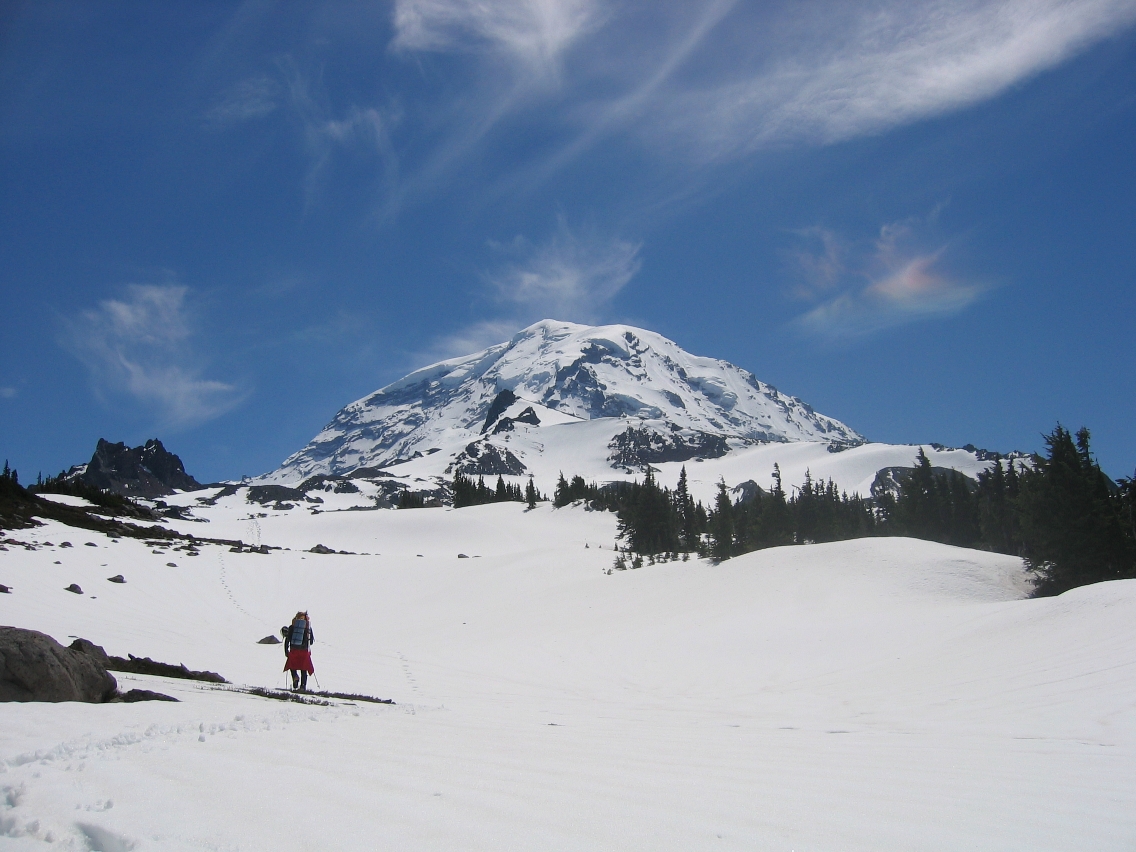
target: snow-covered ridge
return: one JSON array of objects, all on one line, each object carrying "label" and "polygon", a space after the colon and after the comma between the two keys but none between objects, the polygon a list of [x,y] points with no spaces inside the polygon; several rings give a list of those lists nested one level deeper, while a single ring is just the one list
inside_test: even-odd
[{"label": "snow-covered ridge", "polygon": [[738,447],[759,442],[821,441],[840,446],[860,445],[865,439],[843,423],[814,411],[809,405],[762,382],[752,374],[725,361],[691,355],[659,334],[625,325],[596,327],[546,320],[523,329],[509,341],[464,357],[444,361],[417,371],[344,408],[308,445],[293,455],[263,481],[298,481],[317,474],[343,474],[360,468],[384,466],[439,450],[450,460],[479,435],[491,405],[501,392],[510,391],[519,399],[519,410],[531,406],[541,425],[565,426],[604,419],[616,422],[619,433],[635,422],[651,423],[654,430],[698,442],[707,434]]}]

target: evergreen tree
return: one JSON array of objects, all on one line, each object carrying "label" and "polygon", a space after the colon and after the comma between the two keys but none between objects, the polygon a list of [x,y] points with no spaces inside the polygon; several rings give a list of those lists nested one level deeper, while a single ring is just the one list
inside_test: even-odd
[{"label": "evergreen tree", "polygon": [[711,554],[714,558],[721,560],[728,558],[733,555],[734,547],[734,530],[733,505],[723,477],[719,483],[713,511],[710,520]]},{"label": "evergreen tree", "polygon": [[554,493],[554,506],[558,508],[568,505],[571,501],[568,495],[568,484],[561,470]]},{"label": "evergreen tree", "polygon": [[687,474],[684,465],[681,469],[679,478],[674,497],[675,507],[679,520],[681,545],[688,549],[694,545],[697,538],[695,509],[694,502],[689,493]]},{"label": "evergreen tree", "polygon": [[782,477],[779,465],[775,463],[772,474],[773,486],[762,512],[758,539],[760,547],[781,546],[794,543],[795,537],[792,520],[782,481]]},{"label": "evergreen tree", "polygon": [[1118,481],[1119,490],[1118,497],[1121,509],[1121,520],[1127,531],[1126,534],[1130,542],[1136,543],[1136,472],[1129,478],[1123,478]]},{"label": "evergreen tree", "polygon": [[810,471],[806,469],[805,479],[794,500],[794,507],[796,540],[801,543],[819,541],[818,535],[819,517],[821,510],[819,505],[821,501],[814,487]]},{"label": "evergreen tree", "polygon": [[1009,460],[1008,469],[1004,469],[1001,458],[997,458],[993,466],[978,473],[977,504],[979,531],[982,544],[997,552],[1016,554],[1020,547],[1016,508],[1014,502],[1017,492],[1017,478],[1013,461]]},{"label": "evergreen tree", "polygon": [[1060,424],[1045,439],[1047,451],[1046,457],[1035,457],[1033,469],[1023,469],[1018,502],[1022,532],[1023,552],[1028,567],[1035,575],[1036,595],[1054,595],[1084,584],[1136,576],[1136,556],[1132,537],[1126,534],[1122,494],[1102,472],[1091,454],[1088,429],[1081,428],[1075,438]]},{"label": "evergreen tree", "polygon": [[425,508],[425,498],[419,493],[407,489],[400,493],[397,505],[397,509]]},{"label": "evergreen tree", "polygon": [[648,466],[643,483],[634,482],[627,488],[619,501],[620,534],[628,540],[628,546],[633,552],[641,554],[655,554],[675,548],[677,544],[677,516],[670,493],[658,486],[652,469]]},{"label": "evergreen tree", "polygon": [[538,498],[537,492],[532,475],[530,475],[526,485],[524,498],[528,509],[535,509]]},{"label": "evergreen tree", "polygon": [[509,501],[524,502],[524,495],[519,485],[506,484],[500,474],[495,488],[489,488],[484,481],[484,477],[479,475],[476,483],[469,477],[459,471],[455,473],[452,485],[452,491],[454,507],[459,508],[467,506]]},{"label": "evergreen tree", "polygon": [[938,508],[939,495],[930,461],[921,446],[917,454],[914,470],[900,481],[899,491],[892,520],[898,534],[933,540],[941,540],[941,528]]}]

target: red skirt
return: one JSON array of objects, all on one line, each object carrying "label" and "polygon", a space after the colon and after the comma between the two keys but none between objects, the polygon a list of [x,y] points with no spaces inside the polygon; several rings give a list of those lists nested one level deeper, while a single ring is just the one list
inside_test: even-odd
[{"label": "red skirt", "polygon": [[300,648],[294,648],[289,651],[284,669],[286,671],[305,671],[310,674],[314,674],[314,668],[309,650]]}]

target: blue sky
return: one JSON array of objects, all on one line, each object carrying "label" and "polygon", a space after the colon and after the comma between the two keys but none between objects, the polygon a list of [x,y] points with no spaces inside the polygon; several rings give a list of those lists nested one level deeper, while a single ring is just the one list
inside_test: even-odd
[{"label": "blue sky", "polygon": [[132,444],[159,436],[201,481],[267,472],[310,439],[342,406],[428,362],[489,346],[539,318],[631,323],[665,334],[693,353],[727,359],[876,440],[1037,450],[1054,423],[1089,427],[1104,470],[1119,477],[1136,469],[1133,327],[1136,310],[1136,0],[975,2],[617,3],[598,0],[398,0],[392,3],[262,3],[6,3],[0,13],[0,416],[0,449],[26,480],[88,459],[99,436]]}]

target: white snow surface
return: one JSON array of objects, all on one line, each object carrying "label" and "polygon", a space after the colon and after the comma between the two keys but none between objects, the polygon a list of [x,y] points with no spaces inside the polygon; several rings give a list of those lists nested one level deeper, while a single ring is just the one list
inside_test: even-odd
[{"label": "white snow surface", "polygon": [[[297,482],[317,474],[344,474],[362,467],[383,466],[435,450],[447,463],[469,442],[479,437],[492,402],[501,391],[510,390],[525,403],[516,409],[532,406],[542,425],[554,427],[558,441],[573,434],[579,425],[600,420],[607,422],[590,437],[611,436],[643,420],[664,431],[688,436],[710,434],[745,443],[760,441],[821,441],[848,446],[864,439],[844,424],[816,412],[801,400],[781,393],[744,370],[721,360],[691,355],[657,333],[623,325],[595,327],[545,320],[518,332],[511,340],[471,355],[428,366],[345,407],[308,445],[287,459],[279,469],[260,479],[265,482]],[[606,456],[606,440],[590,449],[589,455]],[[541,446],[554,442],[551,433],[537,439]]]},{"label": "white snow surface", "polygon": [[37,495],[42,499],[59,504],[74,507],[92,507],[95,505],[85,498],[76,496],[63,494],[44,493]]},{"label": "white snow surface", "polygon": [[[0,705],[0,849],[151,850],[407,849],[412,850],[1129,850],[1136,847],[1136,581],[1104,582],[1049,599],[1024,600],[1028,585],[1018,559],[906,539],[873,539],[766,550],[724,562],[674,562],[609,574],[616,518],[608,513],[502,504],[453,510],[351,511],[352,495],[326,494],[321,510],[255,511],[238,492],[174,525],[199,536],[234,537],[282,548],[263,556],[202,543],[198,554],[56,525],[9,532],[0,557],[0,623],[44,631],[65,643],[82,635],[122,657],[128,653],[219,672],[238,684],[283,685],[281,646],[256,645],[302,607],[312,614],[320,687],[395,699],[396,704],[291,705],[187,681],[120,674],[120,685],[165,691],[181,703]],[[317,542],[358,555],[304,553]]]}]

